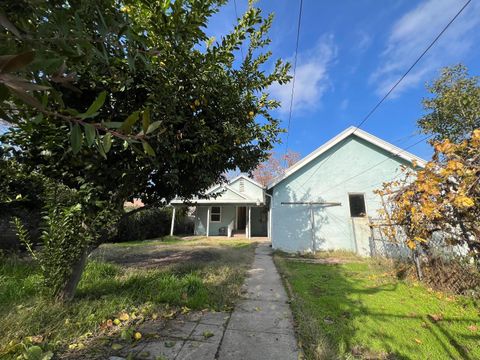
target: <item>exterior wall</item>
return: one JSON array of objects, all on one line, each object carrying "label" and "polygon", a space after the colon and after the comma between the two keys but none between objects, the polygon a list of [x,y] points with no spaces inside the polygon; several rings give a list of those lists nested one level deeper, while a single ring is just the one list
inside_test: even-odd
[{"label": "exterior wall", "polygon": [[240,178],[228,185],[231,187],[231,188],[238,192],[242,193],[240,187],[240,183],[242,179],[244,183],[244,190],[243,194],[249,198],[250,199],[258,200],[258,201],[263,203],[264,199],[264,189],[260,187],[245,179]]},{"label": "exterior wall", "polygon": [[[372,192],[384,182],[392,180],[401,173],[399,166],[409,164],[401,158],[391,159],[392,154],[356,136],[350,136],[333,147],[276,185],[272,190],[273,199],[272,204],[272,244],[274,248],[292,252],[308,252],[314,250],[344,249],[354,251],[360,251],[353,232],[354,224],[350,216],[349,193],[365,193],[365,198],[367,215],[374,218],[379,216],[377,211],[381,208],[380,198]],[[328,207],[312,206],[315,224],[312,237],[311,215],[309,205],[282,205],[281,202],[302,202],[315,201],[340,202],[342,206]],[[381,161],[385,161],[368,171],[364,171]]]},{"label": "exterior wall", "polygon": [[268,225],[268,209],[264,207],[251,207],[251,236],[263,236],[263,237],[267,236],[268,230],[267,231]]},{"label": "exterior wall", "polygon": [[[229,224],[235,222],[236,211],[235,206],[229,205],[222,206],[218,205],[221,207],[221,222],[210,222],[209,229],[209,236],[219,236],[219,229],[222,227],[228,228]],[[207,227],[207,220],[208,206],[198,206],[196,211],[195,224],[195,229],[194,231],[195,235],[206,235]]]},{"label": "exterior wall", "polygon": [[[267,236],[268,216],[268,212],[265,212],[265,208],[261,207],[252,207],[251,210],[251,236]],[[221,212],[221,222],[210,222],[209,236],[219,236],[219,229],[222,227],[228,228],[229,224],[233,225],[236,220],[236,205],[223,205]],[[198,206],[196,210],[194,234],[199,236],[206,235],[208,206]],[[248,205],[247,207],[247,217],[248,215]]]}]

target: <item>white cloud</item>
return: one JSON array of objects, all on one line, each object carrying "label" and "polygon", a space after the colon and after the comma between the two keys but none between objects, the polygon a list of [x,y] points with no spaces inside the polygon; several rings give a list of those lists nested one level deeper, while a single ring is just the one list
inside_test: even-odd
[{"label": "white cloud", "polygon": [[[426,0],[400,18],[392,27],[385,49],[381,55],[382,63],[372,75],[369,81],[376,87],[376,91],[379,96],[384,95],[390,88],[411,65],[465,3],[463,0]],[[398,96],[402,91],[415,86],[433,77],[435,73],[439,68],[461,62],[470,51],[478,39],[476,26],[480,23],[480,2],[473,0],[462,13],[403,81],[392,95]]]},{"label": "white cloud", "polygon": [[[322,37],[314,48],[298,54],[295,84],[295,89],[293,107],[294,111],[301,111],[315,109],[320,103],[322,97],[326,91],[330,86],[328,71],[330,66],[336,57],[337,49],[334,43],[333,35],[328,35]],[[284,113],[289,111],[292,87],[292,80],[289,84],[283,85],[274,84],[270,89],[271,97],[278,100],[282,103],[280,111]],[[293,57],[289,60],[292,64],[292,72],[293,70]]]},{"label": "white cloud", "polygon": [[372,36],[365,31],[361,30],[359,30],[357,34],[357,41],[355,47],[356,50],[361,53],[365,52],[370,46],[372,44],[372,40],[373,40]]}]

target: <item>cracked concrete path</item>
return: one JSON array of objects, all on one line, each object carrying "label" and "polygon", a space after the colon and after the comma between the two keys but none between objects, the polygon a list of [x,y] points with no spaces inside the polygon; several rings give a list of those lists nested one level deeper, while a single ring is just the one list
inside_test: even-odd
[{"label": "cracked concrete path", "polygon": [[216,360],[298,360],[299,351],[295,337],[292,316],[288,303],[288,298],[279,275],[273,261],[269,243],[260,243],[255,250],[255,258],[244,286],[244,295],[231,314],[226,312],[193,312],[167,322],[157,321],[144,323],[138,330],[144,335],[145,340],[124,348],[118,352],[118,356],[110,356],[109,360],[126,360],[126,358],[156,360]]},{"label": "cracked concrete path", "polygon": [[272,259],[272,252],[268,243],[260,243],[256,250],[253,265],[245,284],[245,298],[238,303],[227,323],[218,354],[218,360],[233,360],[238,359],[247,360],[252,359],[277,360],[298,359],[299,351],[294,332],[292,314],[287,302],[288,298],[279,275]]}]

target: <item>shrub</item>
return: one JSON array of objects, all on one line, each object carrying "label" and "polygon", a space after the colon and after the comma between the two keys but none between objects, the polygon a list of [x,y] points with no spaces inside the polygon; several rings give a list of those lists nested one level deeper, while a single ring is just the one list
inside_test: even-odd
[{"label": "shrub", "polygon": [[117,225],[117,234],[113,242],[120,242],[144,240],[167,235],[170,231],[171,213],[170,209],[154,208],[144,208],[126,213]]}]

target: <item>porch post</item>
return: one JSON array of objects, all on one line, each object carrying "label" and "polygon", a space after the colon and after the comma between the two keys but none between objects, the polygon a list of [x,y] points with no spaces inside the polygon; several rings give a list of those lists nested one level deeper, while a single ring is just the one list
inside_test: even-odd
[{"label": "porch post", "polygon": [[268,223],[267,227],[268,233],[268,237],[271,241],[272,234],[271,233],[272,229],[271,226],[272,216],[272,208],[270,207],[268,211]]},{"label": "porch post", "polygon": [[174,226],[176,210],[176,209],[175,205],[173,208],[172,217],[171,223],[170,236],[173,236],[174,230]]},{"label": "porch post", "polygon": [[250,239],[251,237],[251,206],[249,206],[248,209],[248,234],[247,238]]},{"label": "porch post", "polygon": [[210,205],[207,209],[207,222],[206,237],[210,236],[209,235],[210,223],[210,216],[211,208]]}]

